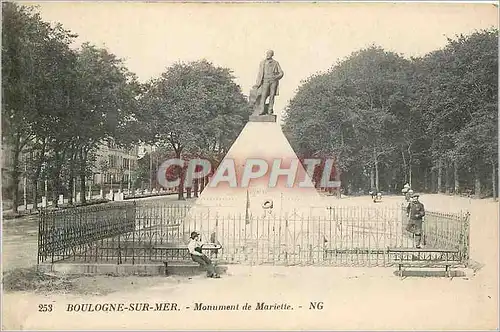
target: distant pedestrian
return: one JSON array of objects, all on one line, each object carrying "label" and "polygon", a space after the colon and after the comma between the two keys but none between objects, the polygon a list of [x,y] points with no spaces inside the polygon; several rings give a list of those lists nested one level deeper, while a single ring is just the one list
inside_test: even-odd
[{"label": "distant pedestrian", "polygon": [[407,182],[402,189],[402,193],[405,197],[405,200],[408,201],[410,201],[411,195],[413,194],[413,190],[411,190],[410,186]]},{"label": "distant pedestrian", "polygon": [[215,268],[211,260],[206,255],[202,253],[202,243],[200,239],[200,234],[195,231],[191,233],[189,244],[188,242],[188,249],[191,256],[192,260],[199,264],[207,271],[207,277],[212,278],[220,278],[220,276],[216,273]]},{"label": "distant pedestrian", "polygon": [[414,193],[415,192],[411,189],[409,189],[405,194],[405,200],[408,202],[410,202],[412,197]]},{"label": "distant pedestrian", "polygon": [[422,227],[423,219],[425,215],[425,209],[423,204],[419,200],[419,194],[412,194],[411,201],[407,208],[407,213],[409,220],[406,230],[414,235],[416,248],[421,248]]},{"label": "distant pedestrian", "polygon": [[376,196],[376,191],[375,189],[371,189],[369,192],[370,195],[373,200]]}]

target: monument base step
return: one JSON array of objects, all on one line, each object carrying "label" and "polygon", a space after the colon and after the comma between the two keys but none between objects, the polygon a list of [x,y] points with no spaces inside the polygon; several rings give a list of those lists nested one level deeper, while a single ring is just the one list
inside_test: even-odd
[{"label": "monument base step", "polygon": [[276,122],[277,116],[275,115],[252,115],[249,117],[249,121],[252,122]]}]

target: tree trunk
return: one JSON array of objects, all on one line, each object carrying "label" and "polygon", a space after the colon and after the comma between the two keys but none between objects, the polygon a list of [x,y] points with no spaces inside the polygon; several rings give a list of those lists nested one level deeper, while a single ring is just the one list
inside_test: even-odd
[{"label": "tree trunk", "polygon": [[401,151],[403,162],[403,167],[404,179],[404,183],[407,183],[408,181],[407,167],[406,160],[404,152],[404,149],[402,145],[401,147]]},{"label": "tree trunk", "polygon": [[81,203],[86,203],[86,176],[85,172],[81,173],[80,174],[80,195]]},{"label": "tree trunk", "polygon": [[459,185],[459,179],[458,168],[458,164],[455,160],[454,165],[454,194],[458,194],[460,190]]},{"label": "tree trunk", "polygon": [[[336,166],[337,168],[335,170],[335,181],[340,181],[341,176],[340,175],[340,171],[338,170],[338,166]],[[337,189],[337,198],[341,199],[341,187],[339,184],[339,187]]]},{"label": "tree trunk", "polygon": [[33,188],[32,192],[33,204],[33,209],[38,210],[38,201],[39,197],[38,192],[39,176],[37,176],[37,177],[33,179]]},{"label": "tree trunk", "polygon": [[68,187],[69,191],[68,203],[71,205],[73,204],[75,199],[74,194],[75,178],[76,174],[75,169],[75,165],[77,158],[77,154],[73,149],[72,154],[72,156],[70,160],[70,166],[69,164],[70,170]]},{"label": "tree trunk", "polygon": [[62,183],[61,176],[62,164],[65,156],[65,152],[55,152],[55,167],[53,177],[54,175],[53,182],[54,180],[53,195],[53,202],[54,206],[58,207],[58,201],[59,195],[63,193]]},{"label": "tree trunk", "polygon": [[375,188],[375,174],[373,166],[370,171],[370,190],[374,190]]},{"label": "tree trunk", "polygon": [[412,185],[412,158],[411,147],[411,143],[408,147],[408,157],[409,155],[408,162],[408,182],[410,186],[411,189]]},{"label": "tree trunk", "polygon": [[475,186],[474,193],[477,198],[480,198],[481,192],[481,187],[480,172],[478,171],[476,171],[475,176]]},{"label": "tree trunk", "polygon": [[38,209],[38,201],[39,197],[38,192],[38,185],[42,167],[45,161],[45,157],[46,143],[45,138],[44,140],[40,150],[40,158],[38,158],[38,160],[33,177],[33,184],[34,188],[33,193],[33,204],[34,209]]},{"label": "tree trunk", "polygon": [[199,179],[194,179],[194,183],[193,190],[194,196],[195,198],[199,197],[198,190],[199,192]]},{"label": "tree trunk", "polygon": [[178,167],[178,171],[180,182],[178,188],[178,200],[185,200],[184,194],[184,190],[185,172],[185,168],[183,167]]},{"label": "tree trunk", "polygon": [[451,179],[450,168],[448,164],[447,164],[445,168],[445,180],[446,194],[448,194],[450,193],[451,185]]},{"label": "tree trunk", "polygon": [[80,193],[81,203],[86,203],[86,165],[87,153],[81,149],[80,152],[80,170],[79,174],[80,178]]},{"label": "tree trunk", "polygon": [[[185,200],[184,193],[184,184],[186,172],[186,167],[177,167],[179,173],[178,173],[180,181],[179,183],[178,190],[178,200]],[[182,149],[180,147],[176,152],[176,158],[181,159],[181,153]]]},{"label": "tree trunk", "polygon": [[429,171],[426,167],[424,170],[424,188],[425,192],[428,192],[429,191],[428,182],[428,177]]},{"label": "tree trunk", "polygon": [[434,194],[437,190],[436,185],[436,172],[435,170],[431,168],[430,173],[431,178],[430,180],[431,190]]},{"label": "tree trunk", "polygon": [[496,188],[496,164],[494,163],[492,163],[492,191],[493,199],[496,199],[497,195]]},{"label": "tree trunk", "polygon": [[13,201],[13,212],[17,214],[20,199],[19,190],[19,185],[21,172],[20,169],[20,164],[21,146],[20,137],[16,137],[16,141],[14,145],[13,151],[12,168],[12,188],[11,186]]},{"label": "tree trunk", "polygon": [[[179,167],[178,165],[177,170],[177,174],[180,181],[178,188],[178,200],[185,200],[184,195],[184,184],[187,166]],[[176,143],[171,141],[171,145],[174,150],[176,158],[181,160],[181,158],[183,147]]]},{"label": "tree trunk", "polygon": [[203,191],[205,187],[205,182],[207,177],[202,178],[199,182],[199,193],[201,194]]},{"label": "tree trunk", "polygon": [[411,165],[409,165],[408,172],[408,176],[409,182],[408,182],[411,188],[412,186],[412,169]]},{"label": "tree trunk", "polygon": [[[105,195],[105,189],[104,182],[106,174],[104,171],[102,173],[101,171],[100,178],[100,186],[101,190],[100,191],[102,190],[103,195]],[[141,184],[141,190],[143,190],[143,186]],[[102,198],[101,196],[100,198]]]},{"label": "tree trunk", "polygon": [[74,178],[72,173],[68,182],[69,192],[68,200],[68,204],[72,205],[73,203],[73,192]]},{"label": "tree trunk", "polygon": [[437,165],[438,171],[437,169],[438,174],[437,183],[437,193],[441,193],[442,191],[442,165],[441,160],[438,160]]},{"label": "tree trunk", "polygon": [[13,201],[13,209],[14,213],[17,213],[20,199],[19,190],[20,176],[19,165],[19,161],[13,161],[12,182],[12,188],[11,186]]}]

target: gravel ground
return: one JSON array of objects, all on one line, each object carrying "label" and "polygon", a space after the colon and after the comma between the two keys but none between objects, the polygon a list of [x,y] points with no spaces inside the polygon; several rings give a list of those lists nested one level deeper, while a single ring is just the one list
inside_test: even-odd
[{"label": "gravel ground", "polygon": [[[471,213],[471,258],[482,263],[484,267],[475,273],[463,278],[397,278],[392,268],[340,268],[318,267],[230,266],[227,275],[218,280],[195,277],[91,277],[44,279],[34,285],[28,284],[23,292],[14,287],[3,295],[3,328],[8,329],[66,330],[97,329],[166,329],[170,330],[191,329],[370,329],[426,330],[497,329],[498,314],[498,203],[491,200],[477,200],[441,195],[424,195],[420,198],[428,210],[449,211],[468,209]],[[19,270],[32,266],[36,261],[36,221],[4,222],[2,267],[7,274],[24,273],[29,276],[30,270]],[[161,302],[176,302],[180,311],[105,312],[66,312],[68,305],[80,303],[122,303],[126,306],[138,302],[148,302],[153,306]],[[332,204],[373,206],[373,202],[367,197],[337,199],[329,196]],[[194,311],[195,302],[207,305],[239,305],[240,310],[222,311]],[[254,310],[258,302],[288,304],[292,310]],[[387,197],[376,206],[388,206],[400,202],[401,197]],[[41,304],[52,304],[52,312],[38,311]],[[309,309],[310,302],[323,302],[322,309]],[[252,306],[251,310],[241,310],[246,301]],[[40,283],[48,285],[39,288]],[[35,273],[32,278],[40,278]]]}]

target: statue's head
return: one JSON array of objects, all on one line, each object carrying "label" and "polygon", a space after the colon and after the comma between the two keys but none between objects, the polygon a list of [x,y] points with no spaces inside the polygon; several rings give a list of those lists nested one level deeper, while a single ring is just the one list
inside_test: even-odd
[{"label": "statue's head", "polygon": [[271,59],[274,55],[274,51],[272,50],[268,50],[266,53],[266,59]]}]

